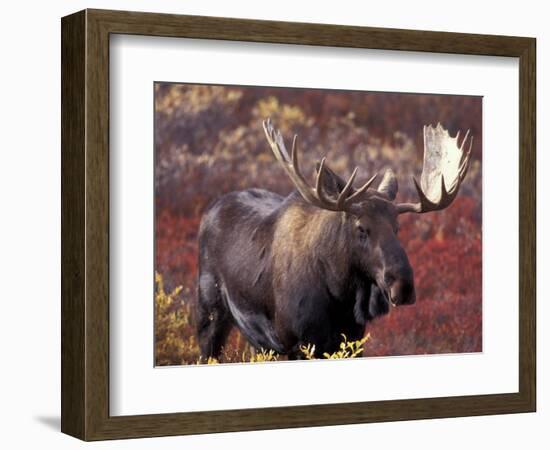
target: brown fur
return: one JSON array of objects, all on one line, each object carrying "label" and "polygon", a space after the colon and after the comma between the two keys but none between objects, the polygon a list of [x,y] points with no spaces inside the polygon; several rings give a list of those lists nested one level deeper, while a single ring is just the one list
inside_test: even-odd
[{"label": "brown fur", "polygon": [[318,209],[301,202],[297,202],[283,212],[277,223],[273,240],[272,255],[274,282],[275,287],[285,283],[290,268],[303,268],[314,267],[318,261],[323,261],[329,269],[331,276],[342,279],[346,276],[349,269],[349,259],[351,255],[349,247],[349,239],[345,236],[349,231],[345,212],[335,212]]}]

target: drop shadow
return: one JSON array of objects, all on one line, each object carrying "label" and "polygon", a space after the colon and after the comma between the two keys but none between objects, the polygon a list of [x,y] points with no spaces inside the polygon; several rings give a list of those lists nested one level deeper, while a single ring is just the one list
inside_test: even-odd
[{"label": "drop shadow", "polygon": [[35,420],[48,428],[49,428],[56,431],[60,431],[61,427],[61,421],[60,416],[38,416],[34,417]]}]

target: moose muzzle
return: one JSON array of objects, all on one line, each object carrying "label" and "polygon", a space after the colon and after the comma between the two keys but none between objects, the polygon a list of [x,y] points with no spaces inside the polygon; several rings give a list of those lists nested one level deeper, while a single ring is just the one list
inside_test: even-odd
[{"label": "moose muzzle", "polygon": [[391,284],[388,288],[390,300],[393,306],[406,305],[410,305],[415,303],[416,299],[414,283],[413,279],[412,278],[397,279],[391,283]]}]

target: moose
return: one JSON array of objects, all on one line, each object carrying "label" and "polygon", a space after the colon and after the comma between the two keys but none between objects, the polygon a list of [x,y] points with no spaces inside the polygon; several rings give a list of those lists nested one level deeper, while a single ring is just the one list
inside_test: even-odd
[{"label": "moose", "polygon": [[274,351],[291,359],[302,359],[300,346],[314,344],[316,356],[337,350],[343,334],[353,341],[363,337],[367,323],[377,317],[388,313],[391,307],[416,303],[413,270],[398,237],[398,215],[405,213],[425,213],[442,210],[452,203],[468,171],[473,139],[465,150],[468,132],[459,146],[459,133],[453,138],[441,125],[424,127],[424,157],[420,183],[413,177],[419,203],[395,203],[398,185],[394,171],[387,169],[376,189],[372,188],[377,173],[357,189],[353,185],[359,168],[345,181],[329,168],[324,157],[317,165],[314,185],[310,185],[301,172],[298,160],[297,134],[293,139],[291,153],[287,151],[281,132],[267,118],[262,125],[272,152],[296,188],[286,198],[270,191],[255,188],[226,194],[209,207],[201,221],[199,235],[199,277],[196,316],[198,339],[202,358],[219,357],[231,327],[236,326],[254,348]]}]

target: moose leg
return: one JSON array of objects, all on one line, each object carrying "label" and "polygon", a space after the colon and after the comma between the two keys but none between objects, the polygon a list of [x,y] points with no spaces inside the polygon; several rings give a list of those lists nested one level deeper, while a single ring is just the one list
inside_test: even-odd
[{"label": "moose leg", "polygon": [[201,356],[204,361],[210,358],[218,358],[231,328],[232,324],[231,316],[224,303],[219,288],[214,278],[210,273],[200,275],[199,281],[198,298],[196,314],[198,338]]},{"label": "moose leg", "polygon": [[289,361],[294,360],[301,360],[305,359],[305,354],[300,350],[299,346],[296,346],[288,352],[287,357]]}]

